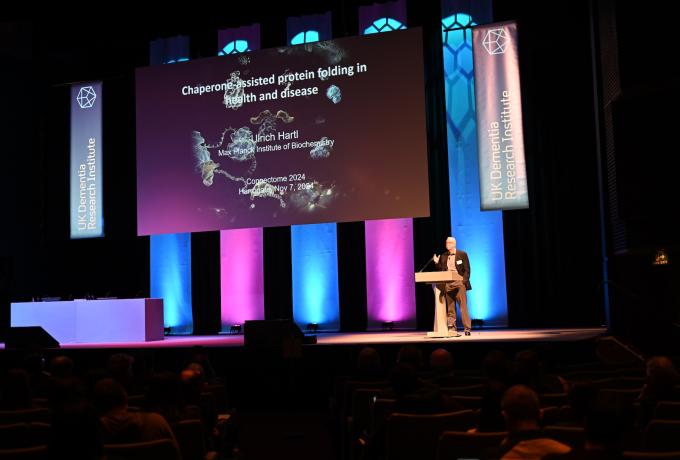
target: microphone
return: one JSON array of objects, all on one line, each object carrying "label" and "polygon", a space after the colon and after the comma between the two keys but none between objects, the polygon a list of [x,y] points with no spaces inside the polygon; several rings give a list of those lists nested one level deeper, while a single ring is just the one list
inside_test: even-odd
[{"label": "microphone", "polygon": [[430,258],[426,264],[418,271],[421,272],[434,260],[434,257],[430,257]]}]

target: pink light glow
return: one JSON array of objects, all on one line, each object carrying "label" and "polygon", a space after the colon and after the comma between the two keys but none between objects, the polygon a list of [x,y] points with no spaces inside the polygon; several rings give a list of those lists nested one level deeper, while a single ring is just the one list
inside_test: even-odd
[{"label": "pink light glow", "polygon": [[264,319],[264,285],[263,262],[263,231],[261,227],[251,229],[220,230],[221,300],[221,322],[223,331],[229,331],[231,324],[242,324],[246,320]]},{"label": "pink light glow", "polygon": [[416,310],[414,272],[413,222],[412,218],[365,221],[366,260],[367,298],[368,329],[381,328],[384,321],[394,321],[395,328],[416,328]]}]

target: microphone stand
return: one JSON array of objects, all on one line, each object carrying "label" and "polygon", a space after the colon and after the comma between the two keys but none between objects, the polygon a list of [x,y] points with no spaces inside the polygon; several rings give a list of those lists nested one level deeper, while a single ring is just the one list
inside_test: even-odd
[{"label": "microphone stand", "polygon": [[428,261],[419,271],[420,272],[422,272],[433,260],[432,256]]}]

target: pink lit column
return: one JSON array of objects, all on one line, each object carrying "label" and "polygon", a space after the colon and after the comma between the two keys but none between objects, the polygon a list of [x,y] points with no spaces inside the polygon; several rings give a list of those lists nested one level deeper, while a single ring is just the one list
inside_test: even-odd
[{"label": "pink lit column", "polygon": [[244,320],[264,319],[264,285],[263,262],[263,228],[229,230],[220,232],[221,290],[221,317],[222,331],[228,331],[232,324],[243,324]]},{"label": "pink lit column", "polygon": [[394,321],[394,328],[416,328],[416,308],[414,275],[413,218],[397,219],[365,221],[367,303],[367,329],[381,329],[383,322]]},{"label": "pink lit column", "polygon": [[[264,319],[264,281],[263,258],[263,229],[259,228],[220,230],[221,301],[221,331],[229,331],[232,324],[242,324],[247,320]],[[260,28],[259,23],[240,27],[220,30],[218,34],[218,55],[237,54],[259,49],[260,45]]]},{"label": "pink lit column", "polygon": [[[367,302],[367,329],[380,329],[384,321],[394,321],[394,328],[416,328],[416,318],[414,270],[413,220],[409,218],[365,221]],[[406,28],[406,0],[397,0],[390,2],[383,2],[359,7],[359,29],[361,34],[383,33]]]}]

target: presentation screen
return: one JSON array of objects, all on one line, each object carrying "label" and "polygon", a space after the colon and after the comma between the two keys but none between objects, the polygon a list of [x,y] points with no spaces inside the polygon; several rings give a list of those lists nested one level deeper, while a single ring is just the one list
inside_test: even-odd
[{"label": "presentation screen", "polygon": [[362,220],[429,216],[427,153],[421,28],[368,35],[136,69],[137,201],[138,235]]}]

